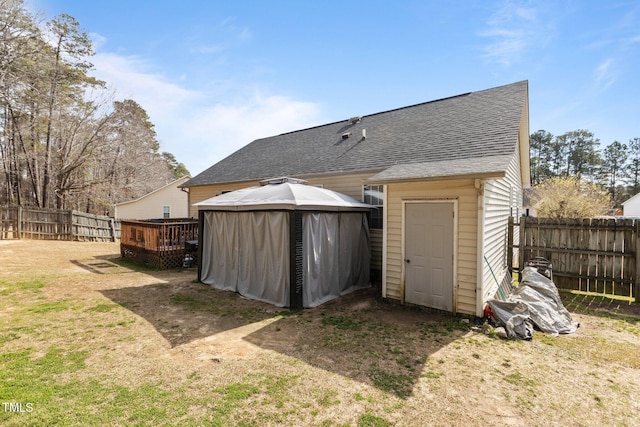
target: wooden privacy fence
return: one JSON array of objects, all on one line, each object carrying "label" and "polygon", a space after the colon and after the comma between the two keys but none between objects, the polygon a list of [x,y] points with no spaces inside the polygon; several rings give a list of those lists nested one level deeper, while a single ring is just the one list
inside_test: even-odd
[{"label": "wooden privacy fence", "polygon": [[[182,267],[186,251],[186,242],[192,242],[195,246],[198,239],[198,221],[194,219],[160,219],[158,220],[123,220],[121,224],[122,229],[121,236],[121,253],[124,258],[129,258],[161,269]],[[191,254],[195,257],[195,252]]]},{"label": "wooden privacy fence", "polygon": [[73,210],[63,210],[32,208],[27,208],[19,206],[0,207],[0,239],[68,240],[81,241],[115,241],[120,238],[120,222],[112,218],[105,216],[94,215]]},{"label": "wooden privacy fence", "polygon": [[[537,257],[544,257],[552,263],[553,280],[560,289],[565,289],[632,298],[639,302],[640,286],[637,275],[640,270],[637,250],[640,246],[640,221],[629,219],[560,219],[521,217],[518,225],[511,217],[509,223],[508,262],[512,271],[518,271],[530,259]],[[519,235],[519,242],[514,243],[513,235]]]}]

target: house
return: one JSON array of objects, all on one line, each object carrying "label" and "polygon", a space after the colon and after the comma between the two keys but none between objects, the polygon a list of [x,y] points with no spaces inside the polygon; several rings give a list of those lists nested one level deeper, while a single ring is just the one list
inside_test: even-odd
[{"label": "house", "polygon": [[174,181],[143,196],[134,200],[118,203],[114,205],[114,217],[117,219],[140,219],[163,218],[186,218],[189,214],[189,205],[188,194],[179,187],[184,184],[192,177],[186,176]]},{"label": "house", "polygon": [[382,296],[387,299],[457,313],[481,316],[487,299],[493,296],[502,280],[510,280],[506,259],[508,217],[522,212],[523,189],[529,187],[529,154],[528,81],[511,84],[363,116],[311,128],[255,140],[183,184],[189,192],[190,216],[196,216],[198,208],[194,204],[225,192],[258,185],[259,181],[269,177],[289,176],[306,180],[309,184],[331,189],[378,207],[370,216],[371,242],[371,278],[380,281]]},{"label": "house", "polygon": [[626,201],[622,203],[623,209],[623,215],[626,217],[631,217],[640,218],[640,192],[630,198]]}]

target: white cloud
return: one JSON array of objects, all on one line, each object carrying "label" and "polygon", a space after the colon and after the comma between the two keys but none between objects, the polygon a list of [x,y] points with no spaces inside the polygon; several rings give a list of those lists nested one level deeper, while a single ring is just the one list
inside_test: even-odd
[{"label": "white cloud", "polygon": [[284,96],[255,93],[251,96],[234,102],[213,104],[199,110],[196,114],[188,123],[188,129],[184,129],[189,140],[188,144],[195,150],[199,152],[199,162],[202,169],[210,166],[255,139],[262,138],[321,124],[319,105],[310,102],[300,101]]},{"label": "white cloud", "polygon": [[615,69],[613,59],[609,58],[600,64],[594,71],[596,88],[604,90],[608,89],[612,84],[614,84],[617,78],[617,73]]},{"label": "white cloud", "polygon": [[190,53],[201,54],[218,54],[225,51],[227,48],[227,46],[220,44],[202,44],[194,46],[189,48]]},{"label": "white cloud", "polygon": [[155,127],[162,150],[174,154],[177,160],[185,164],[192,174],[198,173],[255,139],[295,130],[323,123],[319,105],[285,96],[267,93],[234,84],[233,89],[213,95],[187,88],[169,80],[157,72],[153,72],[148,64],[139,58],[131,56],[126,57],[111,53],[99,53],[93,59],[95,69],[92,75],[107,82],[114,90],[118,100],[128,98],[135,100],[146,110]]},{"label": "white cloud", "polygon": [[242,25],[238,25],[236,17],[227,17],[227,18],[219,22],[216,26],[221,29],[228,33],[233,34],[240,40],[245,41],[250,39],[254,36],[251,31],[248,27]]},{"label": "white cloud", "polygon": [[106,44],[108,39],[100,34],[98,33],[92,32],[88,34],[93,46],[94,50],[96,51]]},{"label": "white cloud", "polygon": [[[204,109],[196,117],[193,122],[196,126],[193,130],[197,132],[211,130],[212,121],[215,128],[222,131],[228,131],[243,136],[245,140],[268,136],[274,133],[298,129],[307,118],[314,116],[317,111],[316,106],[311,103],[293,100],[285,96],[271,95],[264,95],[260,93],[256,93],[249,98],[233,104],[217,104]],[[262,131],[257,134],[255,128],[272,130],[266,132]]]},{"label": "white cloud", "polygon": [[92,61],[95,67],[94,76],[107,82],[109,86],[114,88],[119,97],[132,98],[150,112],[167,110],[183,102],[198,98],[198,94],[166,80],[159,74],[150,72],[148,65],[141,59],[131,56],[127,57],[109,53],[101,53],[94,56]]},{"label": "white cloud", "polygon": [[521,56],[529,49],[535,46],[539,46],[551,37],[550,22],[545,23],[539,17],[538,9],[528,6],[522,2],[507,0],[499,10],[493,14],[487,22],[487,29],[478,34],[492,41],[483,48],[486,59],[508,66],[520,60]]}]

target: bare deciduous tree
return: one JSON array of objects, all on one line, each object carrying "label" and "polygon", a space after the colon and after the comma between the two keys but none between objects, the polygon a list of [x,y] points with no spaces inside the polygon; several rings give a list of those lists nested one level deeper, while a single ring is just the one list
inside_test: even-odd
[{"label": "bare deciduous tree", "polygon": [[[41,31],[25,8],[22,0],[0,0],[0,190],[0,205],[5,203],[76,209],[97,213],[110,213],[112,204],[137,198],[188,172],[170,153],[161,153],[153,125],[145,110],[133,100],[117,101],[100,99],[108,95],[103,83],[88,75],[92,67],[89,59],[93,52],[93,46],[74,18],[65,14],[55,17]],[[89,100],[88,88],[99,95]]]},{"label": "bare deciduous tree", "polygon": [[559,218],[587,218],[608,215],[613,206],[612,199],[606,190],[599,185],[585,182],[573,177],[558,177],[549,179],[535,187],[533,199],[540,217]]}]

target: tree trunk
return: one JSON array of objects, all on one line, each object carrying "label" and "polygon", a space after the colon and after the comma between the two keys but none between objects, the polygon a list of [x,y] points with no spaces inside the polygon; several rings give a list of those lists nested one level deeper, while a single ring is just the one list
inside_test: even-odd
[{"label": "tree trunk", "polygon": [[5,144],[0,145],[0,156],[2,159],[2,165],[5,173],[6,181],[6,195],[7,199],[10,204],[16,204],[20,205],[22,203],[20,185],[20,164],[17,153],[16,142],[16,127],[12,120],[9,119],[9,106],[5,104],[5,109],[3,129]]},{"label": "tree trunk", "polygon": [[50,96],[49,100],[46,139],[46,149],[44,169],[44,175],[42,191],[42,207],[48,207],[49,201],[48,199],[51,180],[51,167],[52,143],[51,139],[52,129],[53,113],[56,97],[57,86],[59,73],[60,54],[63,37],[61,33],[58,38],[58,42],[56,47],[56,51],[53,78],[51,84]]}]

